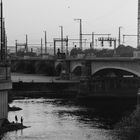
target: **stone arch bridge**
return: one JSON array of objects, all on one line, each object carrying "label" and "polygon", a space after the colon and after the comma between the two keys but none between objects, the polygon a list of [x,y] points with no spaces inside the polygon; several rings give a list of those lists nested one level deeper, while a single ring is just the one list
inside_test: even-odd
[{"label": "stone arch bridge", "polygon": [[[71,74],[74,73],[77,68],[79,69],[77,70],[81,69],[81,73],[80,78],[81,76],[80,85],[80,96],[106,96],[115,97],[113,96],[119,97],[123,96],[125,97],[132,96],[136,96],[137,91],[140,86],[140,58],[130,57],[132,58],[122,57],[111,57],[109,58],[76,58],[56,59],[31,59],[11,60],[14,62],[21,61],[34,63],[40,61],[48,62],[48,61],[56,68],[54,69],[58,69],[62,72],[64,69],[66,73],[66,75],[69,78],[76,75]],[[121,72],[121,76],[111,77],[107,76],[102,78],[106,72],[110,71],[108,72],[112,71],[120,74]],[[134,76],[131,77],[123,77],[122,75],[124,74],[129,74]],[[85,77],[85,80],[84,77],[82,82],[82,76]],[[84,95],[89,91],[89,94]],[[96,78],[92,78],[92,75],[94,77]],[[89,79],[86,77],[90,77]]]},{"label": "stone arch bridge", "polygon": [[81,67],[83,73],[84,70],[84,72],[87,71],[83,69],[88,69],[88,75],[93,75],[97,72],[101,70],[108,69],[116,69],[125,71],[133,74],[139,77],[140,77],[140,59],[136,58],[124,58],[126,57],[122,58],[118,57],[114,58],[110,57],[112,58],[101,58],[85,59],[66,59],[65,63],[64,61],[61,61],[57,62],[56,60],[57,65],[56,66],[60,63],[64,63],[63,64],[66,69],[68,73],[73,73],[74,71],[77,67]]},{"label": "stone arch bridge", "polygon": [[22,62],[20,61],[27,62],[31,62],[31,63],[43,61],[45,62],[49,62],[54,65],[55,70],[58,66],[63,68],[60,69],[66,69],[67,73],[72,73],[76,70],[75,69],[79,67],[80,68],[83,70],[84,68],[88,68],[89,72],[88,74],[90,75],[94,75],[97,72],[101,70],[108,69],[117,69],[126,71],[138,76],[139,78],[140,76],[140,58],[130,57],[129,58],[125,57],[111,57],[107,58],[80,58],[82,59],[75,58],[57,59],[38,59],[40,58],[32,59],[16,59],[10,60],[14,63],[15,62]]},{"label": "stone arch bridge", "polygon": [[[140,89],[140,59],[138,58],[127,58],[113,57],[111,58],[102,58],[82,59],[67,59],[64,64],[67,69],[68,73],[70,73],[74,72],[77,67],[81,67],[81,73],[84,79],[80,82],[80,96],[84,97],[90,97],[88,98],[95,97],[115,97],[136,97],[138,89],[139,87]],[[104,78],[104,74],[106,74],[107,70],[115,71],[115,72],[120,74],[119,76],[111,77],[105,76]],[[128,73],[128,77],[123,77],[124,75],[127,76]],[[86,76],[92,78],[87,79]],[[95,75],[98,73],[100,75]],[[132,77],[129,76],[132,75]],[[94,78],[91,77],[93,76]]]}]

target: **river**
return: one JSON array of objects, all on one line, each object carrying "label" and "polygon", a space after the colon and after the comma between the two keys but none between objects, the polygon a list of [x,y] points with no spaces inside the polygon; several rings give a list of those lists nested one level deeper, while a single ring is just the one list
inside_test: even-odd
[{"label": "river", "polygon": [[109,103],[109,102],[104,103],[103,101],[97,102],[99,101],[93,102],[85,102],[80,103],[73,100],[61,99],[48,99],[41,98],[37,99],[29,99],[15,100],[9,105],[21,107],[23,110],[19,111],[9,112],[8,117],[10,121],[14,121],[15,115],[17,115],[20,122],[20,117],[23,116],[24,120],[23,124],[30,127],[25,129],[6,133],[2,139],[3,140],[118,140],[117,134],[112,129],[115,124],[120,121],[122,117],[127,115],[134,109],[134,105],[130,105],[130,103],[125,103],[125,101],[121,102],[114,103],[114,102]]}]

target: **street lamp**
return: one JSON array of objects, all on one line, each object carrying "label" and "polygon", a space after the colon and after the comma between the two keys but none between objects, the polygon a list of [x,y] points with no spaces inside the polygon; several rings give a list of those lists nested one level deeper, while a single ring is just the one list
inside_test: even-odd
[{"label": "street lamp", "polygon": [[80,26],[79,39],[79,45],[82,50],[82,19],[74,19],[75,21],[79,21],[80,22]]}]

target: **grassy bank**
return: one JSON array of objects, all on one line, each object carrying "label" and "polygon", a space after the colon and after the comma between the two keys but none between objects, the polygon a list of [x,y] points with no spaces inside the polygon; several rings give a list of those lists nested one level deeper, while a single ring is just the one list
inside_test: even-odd
[{"label": "grassy bank", "polygon": [[119,139],[122,140],[140,140],[140,105],[138,106],[137,106],[135,110],[128,116],[122,119],[122,121],[118,123],[115,127],[116,131],[117,130],[119,134]]}]

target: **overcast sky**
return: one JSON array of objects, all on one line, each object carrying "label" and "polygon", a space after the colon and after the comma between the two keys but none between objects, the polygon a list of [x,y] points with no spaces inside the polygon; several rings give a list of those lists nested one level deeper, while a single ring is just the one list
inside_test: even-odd
[{"label": "overcast sky", "polygon": [[[64,29],[64,36],[68,35],[70,39],[71,38],[79,38],[79,23],[76,21],[74,21],[74,18],[82,18],[83,33],[89,33],[93,32],[98,33],[111,33],[113,37],[118,37],[118,27],[120,26],[124,27],[121,30],[122,34],[137,34],[137,0],[3,0],[4,8],[4,16],[6,20],[6,29],[8,37],[8,44],[13,45],[16,39],[21,42],[24,42],[25,38],[25,34],[28,34],[30,43],[40,43],[40,38],[43,37],[44,39],[44,30],[48,31],[47,32],[48,40],[52,42],[52,39],[56,37],[60,37],[60,25],[62,25]],[[133,37],[128,38],[126,40],[129,40],[130,44],[136,45],[136,39],[137,38]]]}]

